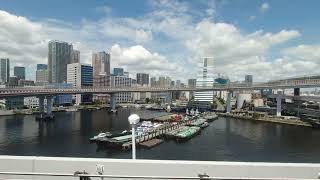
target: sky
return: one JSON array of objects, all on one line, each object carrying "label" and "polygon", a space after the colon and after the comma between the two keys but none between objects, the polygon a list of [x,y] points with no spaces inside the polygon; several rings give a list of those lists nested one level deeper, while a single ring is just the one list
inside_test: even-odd
[{"label": "sky", "polygon": [[111,68],[123,67],[133,78],[138,71],[148,73],[152,76],[169,76],[176,80],[181,79],[184,83],[189,78],[195,78],[199,70],[198,65],[202,57],[213,57],[215,61],[215,67],[214,72],[228,76],[232,81],[243,80],[246,74],[252,74],[255,82],[259,82],[290,77],[320,74],[320,28],[319,24],[320,10],[320,1],[316,0],[301,1],[283,0],[143,0],[81,0],[73,1],[57,0],[53,1],[45,0],[0,0],[0,58],[10,58],[12,70],[15,65],[26,66],[27,78],[35,80],[36,63],[47,63],[48,40],[59,40],[72,43],[74,48],[81,51],[81,62],[91,64],[91,52],[105,51],[111,53]]}]

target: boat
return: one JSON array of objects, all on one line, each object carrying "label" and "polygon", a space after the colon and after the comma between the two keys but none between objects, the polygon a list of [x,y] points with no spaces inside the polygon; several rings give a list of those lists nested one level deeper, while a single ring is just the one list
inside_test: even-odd
[{"label": "boat", "polygon": [[199,118],[189,124],[189,126],[194,126],[201,127],[201,125],[207,121],[207,120],[203,118]]},{"label": "boat", "polygon": [[180,141],[187,140],[198,134],[200,132],[201,128],[199,127],[191,126],[193,127],[189,127],[185,130],[178,132],[180,133],[175,134],[175,137],[178,142]]},{"label": "boat", "polygon": [[315,119],[311,118],[308,118],[309,121],[308,121],[312,126],[314,128],[320,128],[320,120]]},{"label": "boat", "polygon": [[112,133],[108,132],[103,133],[102,131],[101,133],[100,133],[97,135],[91,138],[90,137],[90,141],[94,141],[101,138],[110,137],[112,136]]},{"label": "boat", "polygon": [[203,117],[208,121],[206,122],[212,122],[214,120],[218,119],[218,115],[216,115],[213,111],[212,113],[204,115]]},{"label": "boat", "polygon": [[74,112],[79,110],[76,108],[69,108],[64,111],[69,112]]},{"label": "boat", "polygon": [[209,123],[207,122],[205,122],[201,125],[199,126],[203,129],[209,126]]}]

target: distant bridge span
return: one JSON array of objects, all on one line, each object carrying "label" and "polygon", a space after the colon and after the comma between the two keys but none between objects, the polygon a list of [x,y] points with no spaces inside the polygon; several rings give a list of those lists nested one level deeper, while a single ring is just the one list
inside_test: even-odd
[{"label": "distant bridge span", "polygon": [[236,84],[232,83],[227,85],[215,85],[211,87],[183,88],[163,88],[139,87],[117,88],[112,87],[98,88],[59,88],[43,88],[35,87],[13,88],[6,88],[0,89],[0,98],[21,96],[25,97],[30,96],[48,96],[68,94],[111,94],[125,92],[163,92],[186,91],[231,91],[252,90],[275,89],[282,89],[305,88],[311,88],[320,87],[320,76],[316,78],[312,77],[306,77],[302,78],[272,81],[265,83],[256,83],[252,85],[242,84]]}]

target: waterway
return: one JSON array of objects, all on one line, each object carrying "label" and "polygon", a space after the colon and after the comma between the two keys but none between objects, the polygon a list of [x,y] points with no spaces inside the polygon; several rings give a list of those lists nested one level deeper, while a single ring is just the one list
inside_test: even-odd
[{"label": "waterway", "polygon": [[[196,160],[221,161],[244,161],[267,162],[320,162],[320,130],[302,127],[267,123],[255,122],[244,120],[239,120],[222,117],[211,123],[209,127],[203,130],[201,134],[184,143],[177,143],[173,141],[168,141],[152,149],[137,149],[137,158],[143,159]],[[99,132],[104,131],[120,132],[125,129],[129,129],[127,118],[135,109],[120,109],[118,113],[113,115],[103,110],[91,111],[63,112],[55,113],[55,120],[51,122],[36,122],[34,115],[18,116],[4,116],[0,117],[0,155],[11,155],[77,157],[122,158],[131,158],[131,152],[117,152],[105,149],[98,149],[95,143],[90,143],[88,139]]]}]

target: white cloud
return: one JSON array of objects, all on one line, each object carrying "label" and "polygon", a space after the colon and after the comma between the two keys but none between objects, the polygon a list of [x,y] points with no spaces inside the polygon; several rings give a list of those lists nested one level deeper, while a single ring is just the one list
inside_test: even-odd
[{"label": "white cloud", "polygon": [[262,13],[264,13],[268,11],[270,7],[268,3],[264,3],[259,7],[261,8],[259,8]]},{"label": "white cloud", "polygon": [[286,56],[288,56],[293,59],[298,60],[307,61],[311,61],[316,63],[320,65],[320,45],[309,45],[303,44],[295,47],[291,47],[283,50],[283,54]]},{"label": "white cloud", "polygon": [[[253,74],[256,80],[271,79],[309,72],[314,72],[319,66],[320,46],[303,45],[283,50],[283,56],[276,59],[268,58],[269,50],[276,45],[283,44],[290,40],[301,36],[297,30],[280,30],[276,32],[266,32],[262,30],[254,32],[244,32],[238,27],[229,23],[217,22],[209,16],[215,13],[209,9],[215,6],[208,6],[208,11],[203,14],[194,12],[187,2],[161,0],[163,1],[150,1],[153,10],[140,17],[111,17],[107,16],[96,21],[84,20],[76,25],[66,22],[52,19],[35,22],[23,17],[18,17],[4,11],[0,11],[0,57],[10,57],[15,64],[26,65],[38,63],[47,63],[47,43],[49,39],[56,39],[74,43],[74,48],[81,51],[81,62],[91,63],[91,52],[96,51],[110,51],[112,55],[112,67],[121,66],[132,74],[136,72],[147,72],[153,75],[171,76],[176,79],[185,79],[193,77],[197,71],[195,64],[202,56],[213,56],[216,61],[215,65],[216,71],[228,75],[234,80],[243,79],[245,74]],[[195,21],[194,15],[201,20]]]},{"label": "white cloud", "polygon": [[165,76],[174,72],[176,76],[174,77],[178,77],[186,73],[182,67],[175,63],[170,61],[165,57],[157,53],[153,53],[149,51],[140,45],[133,46],[125,48],[122,47],[118,44],[116,44],[111,47],[112,65],[114,67],[123,67],[127,70],[129,69],[132,73],[143,72],[141,71],[148,73],[152,76]]}]

